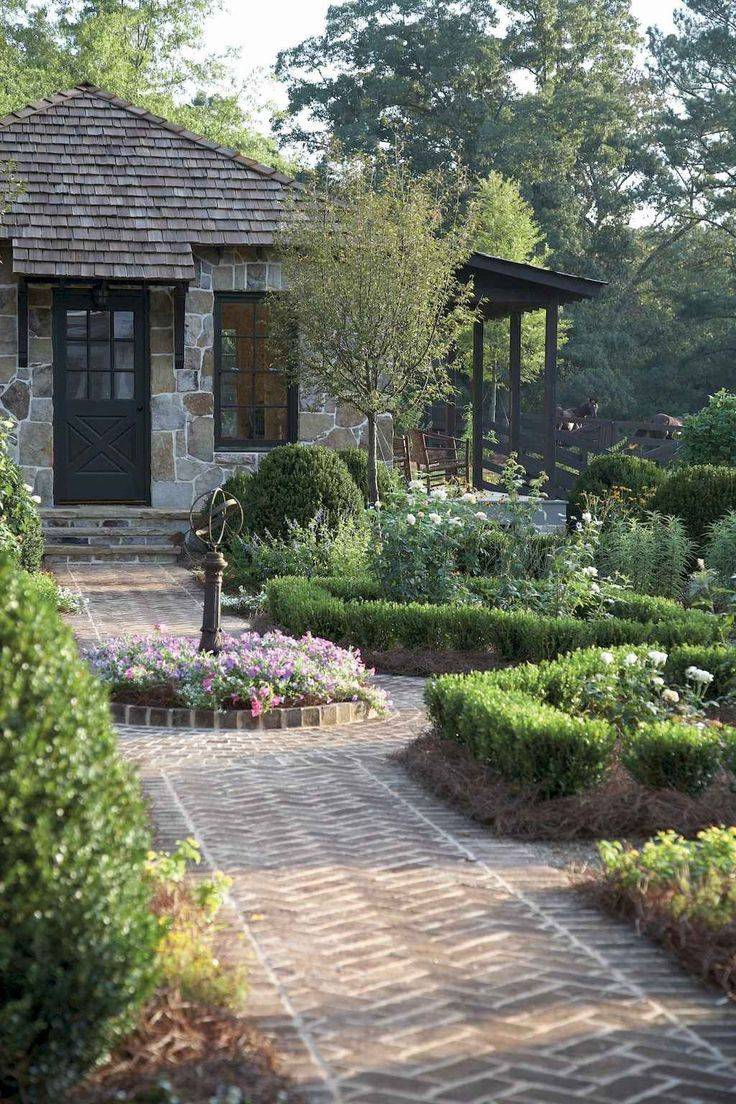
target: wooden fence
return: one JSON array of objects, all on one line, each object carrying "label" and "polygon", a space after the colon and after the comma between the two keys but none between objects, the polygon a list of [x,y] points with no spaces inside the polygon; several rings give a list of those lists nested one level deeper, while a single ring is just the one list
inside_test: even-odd
[{"label": "wooden fence", "polygon": [[[671,429],[657,422],[587,418],[573,429],[557,429],[555,436],[555,470],[553,478],[546,488],[547,493],[554,497],[567,498],[580,473],[586,469],[591,458],[605,452],[629,453],[665,466],[673,459],[679,447],[679,429]],[[483,438],[483,462],[481,478],[474,481],[485,489],[498,489],[498,476],[510,451],[509,427],[507,423],[491,422],[483,426],[489,436]],[[538,418],[521,415],[519,459],[531,479],[545,470],[543,454],[543,426]]]}]

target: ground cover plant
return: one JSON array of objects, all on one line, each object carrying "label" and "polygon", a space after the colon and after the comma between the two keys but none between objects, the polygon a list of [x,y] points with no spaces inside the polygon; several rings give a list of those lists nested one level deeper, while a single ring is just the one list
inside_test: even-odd
[{"label": "ground cover plant", "polygon": [[662,831],[638,848],[618,841],[602,841],[599,846],[602,869],[584,885],[605,908],[636,921],[637,928],[664,944],[692,972],[721,986],[732,999],[736,999],[736,828],[716,826],[698,832],[696,839],[687,839],[672,830]]},{"label": "ground cover plant", "polygon": [[86,656],[94,673],[109,687],[114,700],[220,710],[249,708],[255,717],[279,706],[319,705],[334,702],[363,701],[380,712],[387,708],[384,694],[369,683],[369,673],[357,653],[308,634],[296,640],[277,631],[260,635],[253,633],[224,637],[220,654],[198,653],[196,641],[161,634],[112,640],[90,649]]},{"label": "ground cover plant", "polygon": [[683,830],[697,830],[736,815],[733,775],[736,731],[726,723],[729,698],[736,688],[736,657],[732,648],[686,646],[667,652],[656,649],[587,649],[550,662],[467,676],[443,676],[429,683],[425,695],[434,730],[403,752],[402,761],[432,787],[504,833],[545,837],[599,836],[611,832],[635,834],[675,826]]},{"label": "ground cover plant", "polygon": [[62,625],[52,604],[31,585],[31,577],[7,562],[0,565],[0,818],[0,988],[4,996],[0,1018],[0,1098],[41,1104],[62,1099],[66,1090],[102,1056],[117,1034],[132,1022],[153,981],[156,926],[150,914],[144,863],[149,844],[147,822],[138,784],[118,755],[105,693],[79,657],[71,632]]}]

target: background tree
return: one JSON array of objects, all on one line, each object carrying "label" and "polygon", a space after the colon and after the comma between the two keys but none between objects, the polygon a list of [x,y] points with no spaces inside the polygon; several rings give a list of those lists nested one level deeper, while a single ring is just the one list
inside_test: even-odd
[{"label": "background tree", "polygon": [[353,405],[367,420],[369,498],[377,501],[377,422],[381,415],[401,415],[402,423],[421,414],[431,401],[445,396],[449,387],[446,355],[471,317],[467,303],[470,290],[457,283],[456,270],[469,254],[477,233],[472,207],[469,215],[462,201],[464,181],[459,174],[432,174],[414,179],[405,165],[356,161],[305,190],[290,213],[277,245],[283,258],[286,291],[273,295],[270,302],[275,334],[276,364],[293,349],[295,331],[299,337],[299,350],[292,371],[308,389],[323,391]]}]

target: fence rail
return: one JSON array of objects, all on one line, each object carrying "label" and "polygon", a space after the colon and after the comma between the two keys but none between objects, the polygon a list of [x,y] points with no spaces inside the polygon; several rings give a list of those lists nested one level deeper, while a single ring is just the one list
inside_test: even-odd
[{"label": "fence rail", "polygon": [[[652,460],[661,465],[670,463],[679,448],[680,429],[654,421],[587,418],[574,427],[557,428],[555,434],[555,469],[553,481],[547,489],[549,493],[563,497],[571,491],[578,477],[587,467],[592,457],[608,452],[625,453]],[[497,421],[485,424],[484,429],[488,436],[483,439],[483,459],[482,486],[486,489],[497,489],[498,478],[511,451],[509,424]],[[545,471],[543,425],[539,418],[523,415],[520,424],[520,445],[516,455],[531,479]]]}]

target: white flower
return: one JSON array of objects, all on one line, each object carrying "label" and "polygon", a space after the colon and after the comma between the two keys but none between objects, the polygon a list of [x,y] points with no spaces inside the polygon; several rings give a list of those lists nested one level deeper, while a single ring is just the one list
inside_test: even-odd
[{"label": "white flower", "polygon": [[652,650],[647,653],[648,657],[655,666],[660,667],[666,663],[668,656],[668,654],[664,652],[655,650]]},{"label": "white flower", "polygon": [[482,511],[478,511],[474,513],[475,517],[481,520],[486,520],[486,514]]},{"label": "white flower", "polygon": [[33,487],[30,485],[26,483],[23,484],[24,488],[27,492],[31,493],[33,491]]},{"label": "white flower", "polygon": [[652,685],[656,687],[664,687],[664,679],[660,676],[652,676],[651,681]]},{"label": "white flower", "polygon": [[476,497],[473,492],[464,492],[460,497],[460,501],[467,501],[476,502]]},{"label": "white flower", "polygon": [[614,662],[614,655],[609,651],[603,651],[600,655],[600,659],[604,664],[609,665]]},{"label": "white flower", "polygon": [[39,495],[31,495],[31,501],[32,501],[37,504],[39,504],[43,501]]},{"label": "white flower", "polygon": [[598,576],[598,569],[594,566],[587,566],[582,569],[581,574],[593,578]]},{"label": "white flower", "polygon": [[696,561],[696,565],[699,571],[701,571],[705,570],[705,563],[703,559],[699,557]]},{"label": "white flower", "polygon": [[675,704],[679,701],[679,694],[674,690],[669,688],[662,691],[662,697],[663,700],[670,703]]},{"label": "white flower", "polygon": [[430,521],[431,521],[436,525],[441,523],[441,516],[438,514],[433,512],[428,515]]},{"label": "white flower", "polygon": [[706,685],[713,681],[714,675],[708,671],[692,666],[686,669],[685,674],[686,677],[694,682]]},{"label": "white flower", "polygon": [[406,515],[406,520],[408,525],[413,526],[416,524],[416,518],[414,514],[410,513]]},{"label": "white flower", "polygon": [[432,490],[430,494],[430,497],[441,500],[447,499],[447,492],[444,488],[440,487]]},{"label": "white flower", "polygon": [[464,521],[459,517],[453,516],[448,519],[449,523],[454,526],[462,526]]},{"label": "white flower", "polygon": [[592,522],[592,515],[589,511],[585,511],[581,514],[581,518],[584,523],[589,524]]},{"label": "white flower", "polygon": [[600,592],[600,587],[597,582],[593,582],[590,587],[591,593],[595,594],[599,594]]},{"label": "white flower", "polygon": [[410,490],[424,490],[424,483],[420,480],[413,479],[409,482],[408,486]]},{"label": "white flower", "polygon": [[624,665],[632,666],[638,663],[638,656],[632,652],[627,654],[624,658]]}]

